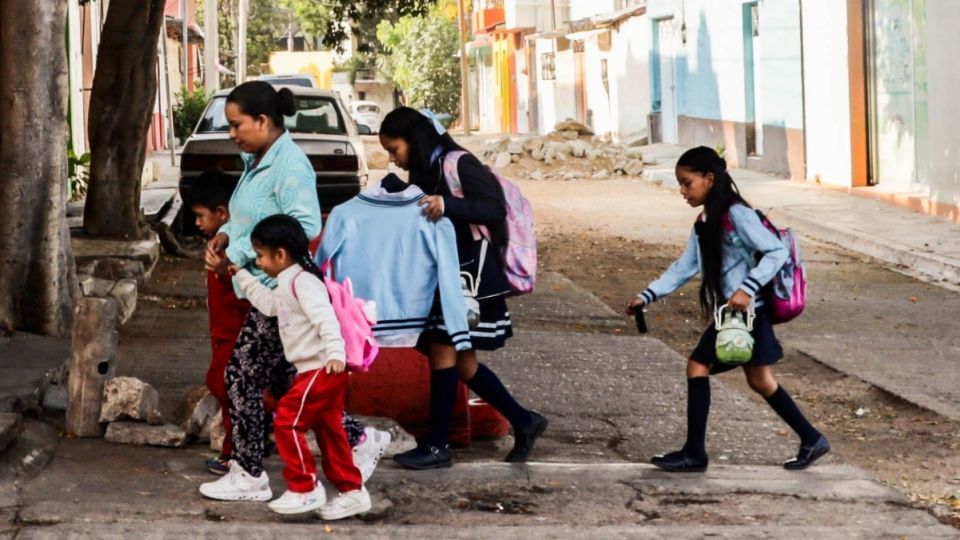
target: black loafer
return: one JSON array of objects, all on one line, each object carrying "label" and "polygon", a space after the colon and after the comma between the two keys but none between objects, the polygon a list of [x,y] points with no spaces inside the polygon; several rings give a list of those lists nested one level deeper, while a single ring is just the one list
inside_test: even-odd
[{"label": "black loafer", "polygon": [[449,448],[440,448],[424,443],[419,445],[414,449],[394,456],[394,461],[404,467],[409,469],[420,470],[439,468],[449,468],[452,464],[452,453]]},{"label": "black loafer", "polygon": [[519,430],[514,430],[515,443],[513,448],[508,454],[505,459],[506,462],[517,463],[521,463],[526,461],[535,444],[536,440],[543,434],[549,423],[545,417],[534,411],[530,411],[531,419],[527,426]]},{"label": "black loafer", "polygon": [[705,454],[699,457],[691,457],[687,455],[681,450],[658,456],[652,458],[651,463],[661,469],[670,472],[705,472],[708,466],[708,456]]},{"label": "black loafer", "polygon": [[831,447],[825,436],[822,435],[813,446],[801,446],[797,457],[784,462],[783,467],[788,470],[802,470],[807,468],[815,462],[819,458],[830,452]]}]

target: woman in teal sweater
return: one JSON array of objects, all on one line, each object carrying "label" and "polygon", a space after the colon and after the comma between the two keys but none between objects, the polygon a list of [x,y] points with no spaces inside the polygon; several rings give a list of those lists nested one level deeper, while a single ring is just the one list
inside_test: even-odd
[{"label": "woman in teal sweater", "polygon": [[[283,117],[296,114],[296,99],[288,88],[276,90],[266,82],[254,81],[239,85],[228,96],[225,110],[231,138],[242,152],[244,171],[229,204],[230,220],[208,244],[205,260],[207,269],[226,275],[229,264],[246,269],[268,287],[275,288],[276,280],[266,275],[255,264],[256,255],[250,237],[252,230],[263,219],[274,214],[284,214],[297,219],[310,239],[318,236],[321,229],[321,216],[314,171],[308,159],[285,130]],[[219,480],[201,485],[200,492],[207,497],[220,500],[269,500],[272,496],[266,474],[263,470],[264,438],[268,416],[264,410],[263,392],[267,387],[277,399],[287,391],[297,371],[284,357],[277,320],[251,308],[236,343],[225,374],[230,406],[234,452],[229,474]],[[352,447],[366,439],[363,425],[345,416],[344,424]],[[357,460],[365,478],[370,475],[381,452],[363,452],[374,458],[372,464]],[[235,281],[234,288],[239,298],[245,297]]]}]

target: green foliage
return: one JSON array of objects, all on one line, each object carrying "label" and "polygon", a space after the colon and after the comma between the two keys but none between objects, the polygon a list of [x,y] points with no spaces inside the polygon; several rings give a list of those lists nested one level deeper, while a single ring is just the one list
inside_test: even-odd
[{"label": "green foliage", "polygon": [[352,35],[357,38],[357,52],[366,53],[380,53],[385,52],[375,38],[379,26],[383,22],[394,24],[404,17],[417,17],[427,15],[436,4],[435,0],[304,0],[322,3],[330,8],[330,17],[323,32],[323,44],[327,47],[340,51],[344,41]]},{"label": "green foliage", "polygon": [[285,9],[292,12],[300,27],[304,34],[315,36],[320,36],[324,35],[332,17],[331,9],[323,2],[316,0],[280,0],[280,5]]},{"label": "green foliage", "polygon": [[91,160],[91,154],[87,152],[78,157],[72,148],[68,148],[67,154],[68,162],[68,191],[71,202],[82,199],[86,196],[89,174],[86,169],[89,165]]},{"label": "green foliage", "polygon": [[715,147],[714,149],[718,155],[722,158],[725,158],[725,145],[722,143],[718,143]]},{"label": "green foliage", "polygon": [[459,32],[456,24],[438,10],[432,10],[427,16],[405,16],[395,23],[384,21],[377,27],[377,37],[387,54],[382,57],[382,71],[403,93],[409,106],[420,108],[427,108],[438,113],[448,113],[456,117],[459,113],[459,101],[461,92],[459,62],[455,55],[459,48]]},{"label": "green foliage", "polygon": [[179,139],[184,140],[190,136],[200,119],[210,99],[210,97],[201,86],[197,85],[193,91],[188,90],[185,86],[181,86],[181,90],[176,95],[176,100],[173,113],[174,117],[174,133]]}]

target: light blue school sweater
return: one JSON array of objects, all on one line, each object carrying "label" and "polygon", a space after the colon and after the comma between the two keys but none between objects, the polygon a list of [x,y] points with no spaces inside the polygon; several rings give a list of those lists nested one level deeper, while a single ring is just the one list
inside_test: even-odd
[{"label": "light blue school sweater", "polygon": [[[314,170],[305,154],[293,141],[288,132],[284,132],[268,150],[257,165],[253,167],[256,155],[247,153],[240,154],[244,164],[244,171],[229,203],[230,220],[218,231],[228,234],[230,241],[225,253],[231,262],[247,270],[262,283],[271,288],[276,287],[276,280],[268,276],[254,264],[256,255],[251,243],[250,235],[255,226],[266,217],[277,214],[284,214],[295,218],[301,223],[309,239],[317,238],[321,229],[321,214],[316,188],[316,178]],[[239,298],[246,298],[234,278],[234,290]]]},{"label": "light blue school sweater", "polygon": [[[729,300],[738,290],[742,290],[753,298],[757,307],[763,304],[762,296],[757,295],[761,288],[773,279],[789,257],[789,253],[780,239],[764,226],[755,210],[741,204],[732,204],[727,212],[734,231],[749,252],[760,258],[757,264],[751,267],[735,244],[729,230],[724,232],[721,262],[721,288],[725,300]],[[648,305],[669,295],[703,270],[697,232],[694,228],[691,232],[683,254],[656,280],[649,285],[647,289],[638,295]]]},{"label": "light blue school sweater", "polygon": [[356,297],[375,301],[378,322],[374,329],[375,336],[390,336],[420,333],[426,325],[438,287],[444,323],[457,351],[471,349],[466,307],[460,285],[460,271],[454,227],[447,217],[432,223],[426,219],[418,203],[425,195],[418,187],[411,185],[401,192],[389,193],[377,186],[336,207],[329,215],[317,257],[318,264],[330,259],[336,280],[350,277]]}]

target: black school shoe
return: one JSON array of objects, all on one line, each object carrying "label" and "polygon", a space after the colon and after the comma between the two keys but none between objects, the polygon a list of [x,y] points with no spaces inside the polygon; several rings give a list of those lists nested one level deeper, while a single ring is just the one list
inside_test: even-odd
[{"label": "black school shoe", "polygon": [[521,463],[526,461],[535,444],[536,440],[540,437],[547,427],[549,423],[545,417],[534,411],[530,411],[531,420],[525,428],[518,430],[514,430],[515,445],[505,458],[505,462],[516,463]]},{"label": "black school shoe", "polygon": [[802,470],[807,468],[815,462],[819,458],[830,452],[831,447],[825,436],[821,435],[815,444],[811,446],[801,446],[797,457],[784,462],[783,467],[788,470]]},{"label": "black school shoe", "polygon": [[687,455],[681,450],[658,456],[652,458],[651,463],[661,469],[670,472],[705,472],[708,466],[708,457],[705,453],[702,457],[691,457]]},{"label": "black school shoe", "polygon": [[406,468],[416,470],[422,470],[438,468],[449,468],[452,464],[452,453],[449,447],[440,448],[424,443],[420,443],[417,447],[409,451],[398,454],[394,456],[394,461]]}]

